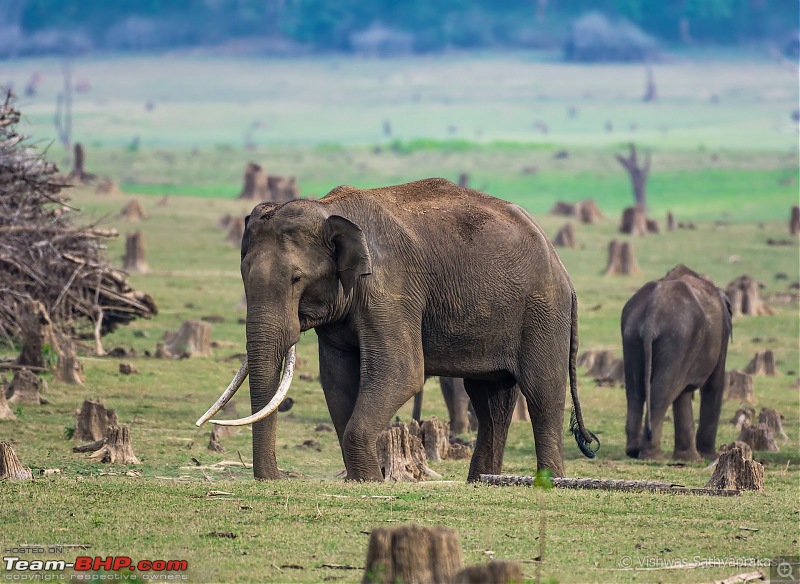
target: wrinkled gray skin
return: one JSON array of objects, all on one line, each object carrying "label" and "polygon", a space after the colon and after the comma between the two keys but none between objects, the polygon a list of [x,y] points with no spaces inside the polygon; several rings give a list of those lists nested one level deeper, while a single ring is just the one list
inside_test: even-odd
[{"label": "wrinkled gray skin", "polygon": [[[472,429],[470,424],[471,404],[465,389],[463,379],[443,376],[440,380],[441,391],[448,410],[450,430],[451,435],[465,434]],[[424,391],[421,391],[414,396],[412,415],[413,420],[421,421],[422,404]]]},{"label": "wrinkled gray skin", "polygon": [[[388,427],[396,411],[421,389],[426,375],[463,377],[480,426],[467,480],[478,480],[480,473],[500,473],[507,433],[515,403],[514,383],[518,383],[526,398],[534,431],[537,467],[563,477],[562,443],[565,384],[568,375],[581,438],[592,441],[582,423],[575,379],[575,357],[577,350],[577,304],[570,278],[543,231],[523,208],[441,179],[429,179],[403,185],[367,190],[339,186],[320,201],[296,200],[280,205],[263,202],[254,208],[243,235],[241,269],[247,300],[247,335],[252,411],[256,412],[271,400],[278,385],[284,356],[303,331],[314,327],[318,336],[321,384],[340,443],[349,480],[383,481],[376,451],[376,436]],[[281,478],[275,456],[276,414],[253,426],[253,465],[256,479]]]},{"label": "wrinkled gray skin", "polygon": [[[627,455],[643,459],[662,458],[661,447],[662,424],[668,408],[672,405],[675,430],[674,459],[696,460],[716,457],[715,443],[725,383],[725,364],[729,339],[732,333],[730,305],[724,293],[707,280],[683,265],[678,265],[660,280],[646,283],[624,306],[621,319],[627,403]],[[692,398],[696,389],[700,389],[700,416],[696,434],[692,410]],[[642,426],[643,410],[647,413],[643,431]]]}]

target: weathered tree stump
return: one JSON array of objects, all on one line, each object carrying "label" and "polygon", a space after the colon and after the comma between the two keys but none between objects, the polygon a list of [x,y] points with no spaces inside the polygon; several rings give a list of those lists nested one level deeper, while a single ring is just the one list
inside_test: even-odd
[{"label": "weathered tree stump", "polygon": [[657,220],[653,219],[646,218],[646,228],[648,233],[655,234],[659,234],[661,231],[660,226]]},{"label": "weathered tree stump", "polygon": [[226,239],[229,243],[235,247],[241,247],[243,235],[245,229],[244,218],[240,216],[232,218],[229,224]]},{"label": "weathered tree stump", "polygon": [[635,258],[632,243],[627,241],[621,243],[616,240],[612,240],[609,244],[608,251],[608,262],[603,275],[638,275],[641,271]]},{"label": "weathered tree stump", "polygon": [[764,407],[759,414],[758,420],[758,424],[764,424],[772,433],[773,437],[779,438],[784,442],[788,440],[788,437],[783,430],[782,423],[783,416],[776,410],[772,408],[768,408]]},{"label": "weathered tree stump", "polygon": [[17,418],[13,411],[9,408],[6,396],[5,377],[3,377],[3,384],[0,384],[0,420],[6,420],[13,421],[17,419]]},{"label": "weathered tree stump", "polygon": [[120,210],[120,217],[130,221],[140,221],[146,219],[147,215],[138,199],[132,199]]},{"label": "weathered tree stump", "polygon": [[726,293],[731,302],[732,316],[748,315],[755,316],[772,315],[773,311],[763,303],[760,294],[758,281],[757,282],[745,274],[739,278],[729,283],[726,289]]},{"label": "weathered tree stump", "polygon": [[15,372],[6,394],[7,402],[11,404],[22,404],[41,405],[49,403],[40,393],[47,390],[47,383],[38,377],[28,369],[24,368]]},{"label": "weathered tree stump", "polygon": [[15,481],[20,480],[32,480],[33,476],[31,470],[23,466],[16,455],[10,443],[4,441],[0,441],[0,481],[7,480]]},{"label": "weathered tree stump", "polygon": [[61,382],[83,384],[84,379],[82,366],[77,359],[70,339],[57,335],[47,310],[43,304],[36,300],[29,300],[19,304],[17,314],[17,321],[21,332],[22,350],[16,361],[17,365],[52,370],[56,379]]},{"label": "weathered tree stump", "polygon": [[59,356],[54,373],[54,378],[58,381],[64,383],[82,385],[85,383],[85,377],[82,365],[76,355],[71,341],[67,338],[62,338]]},{"label": "weathered tree stump", "polygon": [[566,223],[557,233],[555,238],[553,241],[554,246],[561,247],[573,248],[577,247],[575,237],[574,226],[570,223]]},{"label": "weathered tree stump", "polygon": [[464,172],[463,172],[459,174],[458,183],[458,185],[465,188],[468,188],[469,186],[470,177],[468,173]]},{"label": "weathered tree stump", "polygon": [[587,368],[586,374],[593,377],[598,377],[604,375],[609,368],[613,363],[615,359],[613,352],[609,350],[591,350],[583,352],[578,361],[578,365]]},{"label": "weathered tree stump", "polygon": [[777,374],[775,364],[774,353],[770,350],[758,351],[744,370],[744,372],[754,376],[776,376]]},{"label": "weathered tree stump", "polygon": [[564,216],[573,217],[577,215],[576,210],[576,204],[562,201],[557,201],[551,210],[550,209],[550,214]]},{"label": "weathered tree stump", "polygon": [[100,179],[95,189],[95,193],[99,195],[117,195],[122,194],[116,183],[109,177],[105,177]]},{"label": "weathered tree stump", "polygon": [[599,208],[596,202],[592,197],[579,203],[577,210],[577,215],[582,223],[587,224],[594,224],[605,219],[605,217]]},{"label": "weathered tree stump", "polygon": [[74,447],[73,452],[93,452],[88,459],[98,462],[116,464],[139,464],[140,462],[133,451],[129,428],[128,426],[110,426],[107,430],[105,437],[101,440],[86,445]]},{"label": "weathered tree stump", "polygon": [[393,528],[374,527],[371,532],[362,584],[392,584],[399,582],[410,584],[437,583],[452,582],[456,575],[461,569],[463,564],[460,544],[455,530],[444,527],[426,527],[410,525]]},{"label": "weathered tree stump", "polygon": [[418,424],[414,419],[409,425],[409,432],[414,436],[420,439],[424,447],[427,459],[431,461],[438,461],[452,459],[463,459],[471,457],[472,449],[467,445],[450,442],[450,430],[449,423],[441,421],[434,416]]},{"label": "weathered tree stump", "polygon": [[126,233],[125,253],[122,259],[123,263],[122,269],[130,273],[148,273],[150,268],[145,258],[144,242],[142,232],[137,230],[135,233]]},{"label": "weathered tree stump", "polygon": [[651,164],[651,157],[649,152],[645,153],[644,161],[640,165],[637,155],[636,147],[634,143],[629,143],[629,153],[627,157],[617,154],[616,159],[628,173],[631,183],[636,204],[644,210],[646,207],[646,183],[649,175]]},{"label": "weathered tree stump", "polygon": [[516,388],[517,394],[517,398],[514,411],[512,415],[512,423],[517,421],[530,422],[529,412],[527,405],[527,401],[520,391]]},{"label": "weathered tree stump", "polygon": [[749,403],[755,403],[755,398],[753,388],[753,376],[736,370],[726,372],[726,379],[724,396],[727,400],[744,402]]},{"label": "weathered tree stump", "polygon": [[621,359],[613,359],[601,374],[594,376],[596,386],[601,387],[605,387],[624,386],[625,382],[624,369],[624,361]]},{"label": "weathered tree stump", "polygon": [[667,231],[675,231],[676,227],[676,225],[673,213],[670,211],[667,215]]},{"label": "weathered tree stump", "polygon": [[262,167],[254,162],[249,162],[245,168],[243,188],[238,197],[239,199],[254,200],[264,200],[268,198],[267,176]]},{"label": "weathered tree stump", "polygon": [[648,232],[648,228],[646,216],[643,208],[639,205],[626,208],[623,212],[620,224],[619,231],[621,233],[638,236],[645,236]]},{"label": "weathered tree stump", "polygon": [[265,200],[276,203],[284,203],[299,198],[299,189],[296,184],[296,179],[293,175],[288,177],[276,175],[268,175],[268,192]]},{"label": "weathered tree stump", "polygon": [[68,176],[71,181],[81,184],[90,182],[96,178],[96,175],[86,172],[84,168],[85,162],[85,155],[83,147],[80,143],[75,143],[73,150],[74,154],[73,159],[73,167]]},{"label": "weathered tree stump", "polygon": [[790,234],[793,236],[800,236],[800,206],[796,205],[792,207],[790,220],[789,227]]},{"label": "weathered tree stump", "polygon": [[178,332],[165,335],[165,343],[160,349],[161,353],[160,357],[176,357],[195,356],[206,357],[211,356],[211,325],[200,320],[188,320],[183,323]]},{"label": "weathered tree stump", "polygon": [[212,425],[212,429],[210,433],[209,442],[207,449],[216,452],[224,454],[225,450],[219,440],[217,432],[218,425]]},{"label": "weathered tree stump", "polygon": [[747,490],[764,491],[764,473],[762,465],[752,459],[752,452],[749,446],[737,441],[722,447],[711,478],[707,483],[706,488],[725,490]]},{"label": "weathered tree stump", "polygon": [[755,409],[751,407],[740,407],[735,413],[733,417],[731,418],[730,423],[734,424],[736,430],[740,430],[745,425],[750,425],[755,417]]},{"label": "weathered tree stump", "polygon": [[771,430],[765,423],[759,423],[755,425],[743,426],[740,431],[737,441],[743,442],[749,445],[752,450],[757,451],[768,451],[775,452],[779,450]]},{"label": "weathered tree stump", "polygon": [[426,477],[435,478],[441,478],[441,475],[428,468],[425,447],[420,439],[412,434],[404,423],[399,422],[379,435],[376,443],[379,463],[381,467],[385,480],[416,482]]},{"label": "weathered tree stump", "polygon": [[118,419],[115,410],[106,408],[100,400],[90,400],[86,399],[83,403],[80,409],[76,413],[76,426],[73,435],[74,440],[83,442],[88,441],[99,441],[103,439],[107,433],[109,427],[118,426]]},{"label": "weathered tree stump", "polygon": [[520,563],[513,561],[492,561],[487,564],[469,566],[465,568],[458,573],[453,581],[454,584],[480,584],[489,583],[496,584],[519,583],[524,581]]}]

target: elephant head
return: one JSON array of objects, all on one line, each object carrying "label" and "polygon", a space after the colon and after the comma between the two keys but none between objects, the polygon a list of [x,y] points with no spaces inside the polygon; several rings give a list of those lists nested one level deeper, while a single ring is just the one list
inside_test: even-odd
[{"label": "elephant head", "polygon": [[238,420],[212,420],[216,425],[253,425],[253,466],[255,479],[272,479],[281,477],[275,457],[276,416],[274,412],[288,391],[295,362],[295,347],[301,332],[339,319],[346,313],[357,279],[371,273],[371,258],[362,229],[346,218],[327,214],[321,206],[310,201],[297,200],[286,204],[260,203],[246,219],[241,251],[241,271],[247,302],[246,336],[247,340],[247,357],[226,391],[196,424],[200,425],[212,417],[234,394],[249,373],[252,415]]}]

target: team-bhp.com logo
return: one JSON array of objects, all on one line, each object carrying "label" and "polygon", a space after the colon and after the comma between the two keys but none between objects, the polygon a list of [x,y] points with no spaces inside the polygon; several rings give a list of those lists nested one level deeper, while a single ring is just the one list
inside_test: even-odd
[{"label": "team-bhp.com logo", "polygon": [[[141,560],[134,563],[133,559],[127,556],[111,556],[103,557],[77,556],[74,562],[68,562],[64,560],[29,560],[14,556],[4,556],[3,561],[6,572],[63,572],[69,569],[79,572],[96,572],[102,570],[109,572],[137,571],[142,573],[142,579],[159,580],[158,574],[187,572],[189,563],[185,560]],[[173,576],[170,580],[176,580]]]}]

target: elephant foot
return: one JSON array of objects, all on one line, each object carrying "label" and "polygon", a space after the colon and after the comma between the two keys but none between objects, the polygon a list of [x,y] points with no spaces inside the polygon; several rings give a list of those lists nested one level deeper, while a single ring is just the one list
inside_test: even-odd
[{"label": "elephant foot", "polygon": [[672,457],[674,460],[685,461],[689,461],[693,462],[702,460],[701,456],[696,450],[692,449],[688,449],[686,450],[675,450]]},{"label": "elephant foot", "polygon": [[715,460],[718,456],[718,452],[714,450],[712,451],[699,451],[699,455],[702,459],[711,460]]},{"label": "elephant foot", "polygon": [[287,473],[276,468],[265,471],[259,471],[258,473],[254,473],[255,480],[259,481],[278,480],[283,479],[287,477]]},{"label": "elephant foot", "polygon": [[627,447],[625,452],[628,457],[633,458],[635,459],[639,457],[640,450],[638,446],[634,447],[628,446],[630,447]]}]

